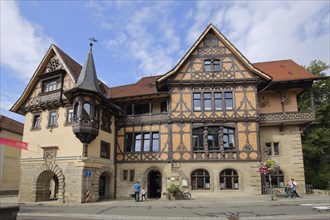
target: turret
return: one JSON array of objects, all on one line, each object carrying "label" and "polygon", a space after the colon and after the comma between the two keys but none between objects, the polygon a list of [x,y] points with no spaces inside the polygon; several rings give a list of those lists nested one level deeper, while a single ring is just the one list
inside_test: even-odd
[{"label": "turret", "polygon": [[73,132],[76,136],[83,144],[83,156],[87,158],[87,150],[88,144],[92,142],[99,134],[100,112],[100,108],[102,101],[104,98],[99,88],[97,76],[95,68],[92,50],[93,42],[96,42],[95,38],[91,38],[90,49],[86,60],[83,66],[76,84],[73,88],[64,92],[65,96],[73,103],[73,121],[72,126]]}]

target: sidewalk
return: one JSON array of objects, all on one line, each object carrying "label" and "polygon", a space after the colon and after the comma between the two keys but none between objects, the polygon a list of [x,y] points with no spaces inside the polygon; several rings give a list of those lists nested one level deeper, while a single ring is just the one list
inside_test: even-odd
[{"label": "sidewalk", "polygon": [[[247,204],[251,203],[255,204],[266,203],[277,203],[281,202],[292,203],[319,203],[321,202],[330,205],[330,196],[324,195],[305,195],[302,197],[296,198],[274,197],[273,201],[269,195],[262,195],[260,196],[238,197],[212,198],[193,198],[190,200],[178,200],[156,199],[149,199],[145,201],[137,203],[132,199],[123,199],[107,200],[103,200],[98,202],[77,204],[73,204],[59,203],[55,200],[51,201],[31,202],[22,204],[29,205],[34,205],[65,206],[69,205],[82,206],[90,205],[97,206],[111,205],[109,204],[123,205],[127,204],[132,205],[132,203],[137,206],[146,204],[154,206],[155,205],[178,204],[182,203],[186,205],[192,204],[196,205],[197,204],[203,205],[212,204]],[[0,204],[18,204],[18,196],[0,196]]]}]

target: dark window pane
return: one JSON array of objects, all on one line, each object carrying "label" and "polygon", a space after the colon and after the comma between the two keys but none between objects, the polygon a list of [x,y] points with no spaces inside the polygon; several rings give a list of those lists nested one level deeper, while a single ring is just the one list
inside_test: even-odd
[{"label": "dark window pane", "polygon": [[275,155],[279,155],[279,143],[274,143],[274,153]]},{"label": "dark window pane", "polygon": [[77,101],[74,106],[74,114],[73,112],[74,116],[75,117],[79,116],[79,104]]},{"label": "dark window pane", "polygon": [[132,152],[133,148],[134,150],[133,145],[133,134],[131,133],[127,133],[125,136],[125,145],[126,143],[125,150],[127,152]]},{"label": "dark window pane", "polygon": [[126,106],[126,114],[128,115],[132,115],[132,105],[128,105],[130,106]]},{"label": "dark window pane", "polygon": [[135,171],[134,170],[130,170],[130,182],[134,182],[135,175]]},{"label": "dark window pane", "polygon": [[265,150],[267,155],[272,155],[271,143],[266,143],[265,146],[266,144],[266,149]]},{"label": "dark window pane", "polygon": [[167,112],[167,101],[163,101],[165,102],[161,102],[161,112]]},{"label": "dark window pane", "polygon": [[123,170],[123,180],[128,180],[128,170]]},{"label": "dark window pane", "polygon": [[138,104],[134,106],[134,114],[143,114],[150,113],[149,104],[150,103],[145,103],[147,104]]}]

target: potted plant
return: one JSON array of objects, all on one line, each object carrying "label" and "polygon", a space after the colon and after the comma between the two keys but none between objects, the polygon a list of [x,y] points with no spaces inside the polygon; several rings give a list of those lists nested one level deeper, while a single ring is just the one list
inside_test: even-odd
[{"label": "potted plant", "polygon": [[271,175],[276,173],[276,172],[280,170],[280,166],[276,161],[271,159],[267,159],[266,161],[260,163],[259,167],[258,168],[258,172],[263,175],[266,176],[268,176],[269,180],[269,183],[271,195],[271,200],[274,200],[273,191],[271,181]]},{"label": "potted plant", "polygon": [[168,189],[167,187],[168,195],[168,199],[170,199],[170,200],[174,198],[175,198],[175,194],[181,191],[180,188],[180,186],[178,185],[176,185],[172,183]]}]

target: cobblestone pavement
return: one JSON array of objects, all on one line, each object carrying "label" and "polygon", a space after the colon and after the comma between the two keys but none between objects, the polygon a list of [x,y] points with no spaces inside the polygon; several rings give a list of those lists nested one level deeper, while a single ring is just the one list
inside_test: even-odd
[{"label": "cobblestone pavement", "polygon": [[[184,220],[211,219],[241,220],[256,219],[311,219],[326,220],[330,219],[330,196],[311,196],[307,195],[303,197],[295,199],[281,198],[277,198],[273,201],[267,196],[240,197],[228,198],[214,198],[208,199],[202,198],[198,199],[169,201],[170,200],[148,200],[138,203],[131,200],[115,200],[103,201],[95,203],[88,203],[72,205],[70,204],[60,204],[55,201],[19,204],[20,208],[17,219],[21,220],[44,219],[52,217],[60,219],[98,219],[131,220],[135,219],[156,220],[164,219],[171,220],[180,219]],[[0,197],[1,204],[17,204],[17,197]]]}]

